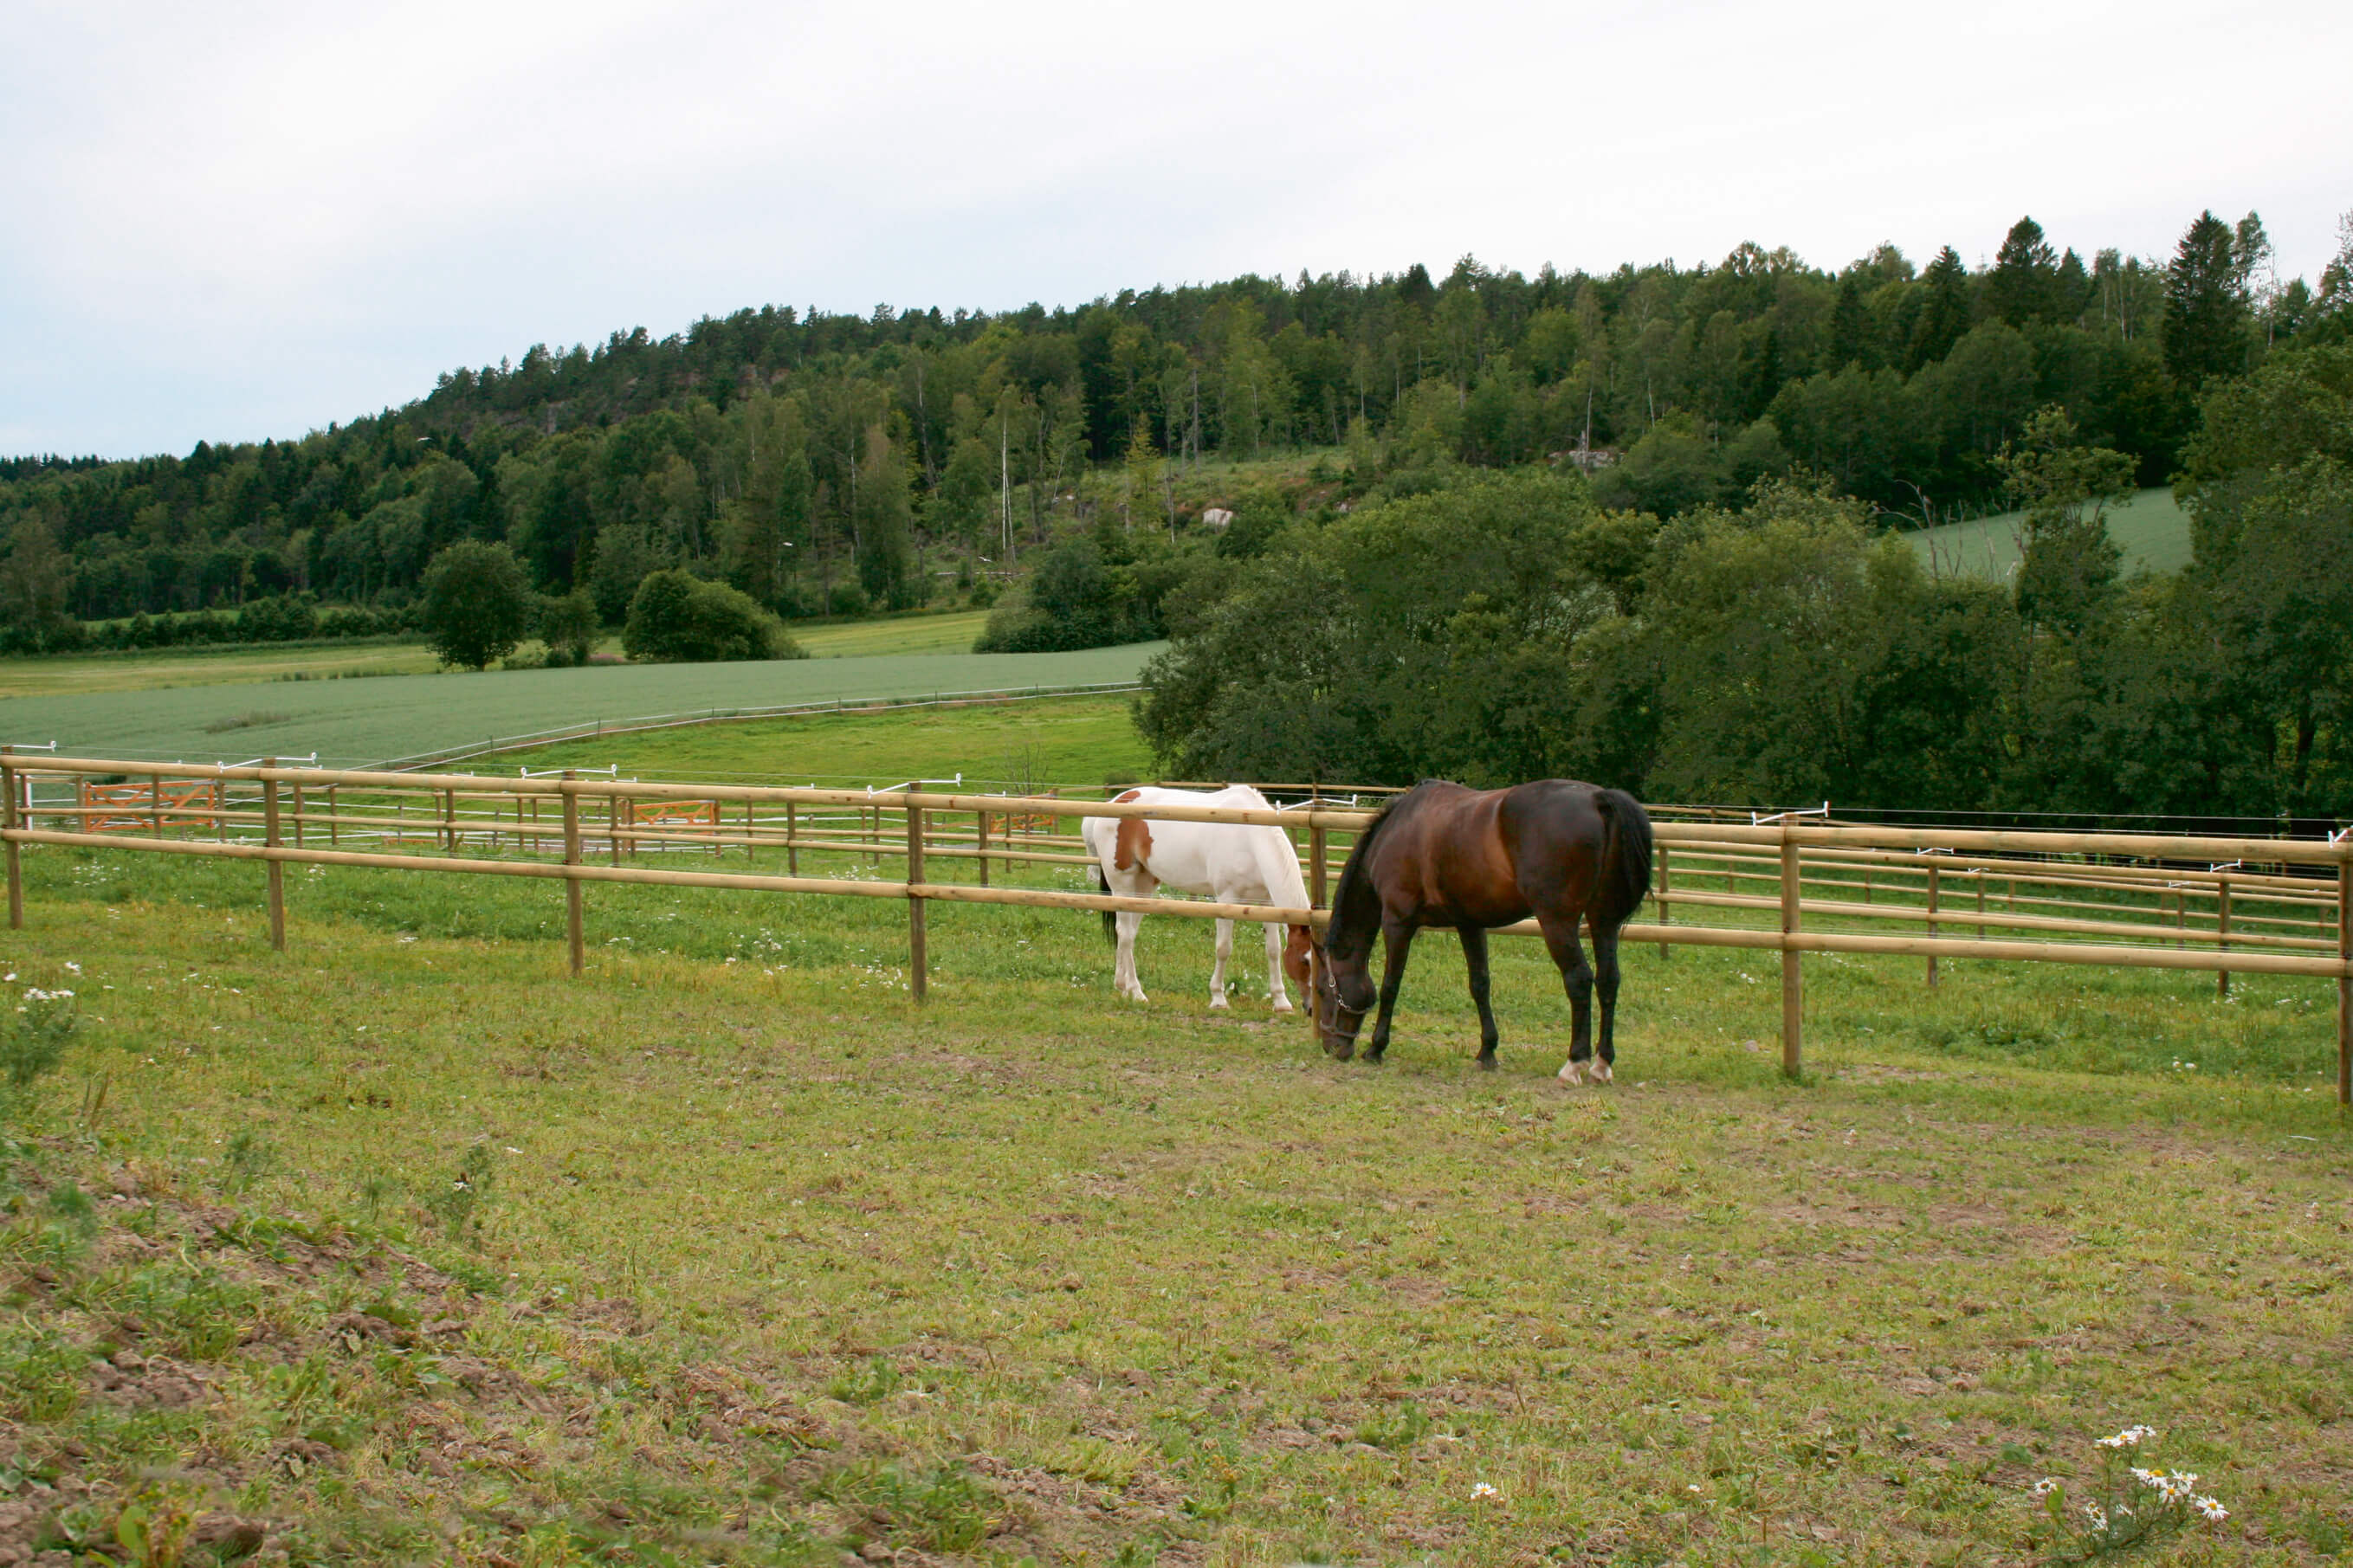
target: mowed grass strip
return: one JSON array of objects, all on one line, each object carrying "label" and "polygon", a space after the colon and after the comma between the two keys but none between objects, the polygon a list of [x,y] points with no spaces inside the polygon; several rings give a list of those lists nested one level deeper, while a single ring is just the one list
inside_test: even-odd
[{"label": "mowed grass strip", "polygon": [[[317,752],[328,765],[360,765],[581,724],[730,709],[1131,681],[1160,643],[1067,653],[1000,655],[925,654],[726,664],[597,666],[577,668],[425,674],[382,679],[301,681],[269,685],[265,705],[250,689],[227,684],[174,689],[22,697],[0,701],[0,737],[19,743],[56,741],[70,754],[206,761]],[[228,734],[207,728],[260,706],[283,712],[284,721]]]},{"label": "mowed grass strip", "polygon": [[[291,952],[268,952],[256,870],[44,849],[27,856],[36,898],[7,962],[26,983],[74,981],[88,1023],[36,1118],[42,1181],[136,1182],[108,1224],[153,1224],[255,1293],[224,1312],[280,1328],[240,1347],[216,1335],[175,1358],[203,1373],[200,1420],[121,1411],[93,1390],[63,1415],[16,1418],[23,1460],[90,1483],[92,1518],[167,1473],[299,1542],[493,1559],[819,1561],[872,1541],[917,1561],[1620,1563],[2020,1561],[2037,1554],[2034,1479],[2086,1479],[2094,1437],[2139,1421],[2235,1515],[2179,1561],[2299,1562],[2344,1540],[2353,1451],[2345,1255],[2353,1145],[2325,1094],[2327,986],[2253,979],[2221,1005],[2203,977],[1952,965],[1935,994],[1905,961],[1809,961],[1810,1080],[1778,1078],[1773,985],[1756,955],[1630,951],[1617,1090],[1558,1088],[1566,1022],[1556,977],[1534,943],[1496,944],[1504,1071],[1477,1074],[1456,952],[1423,944],[1387,1068],[1330,1064],[1257,999],[1254,963],[1228,1016],[1207,1008],[1208,929],[1169,918],[1145,924],[1145,1008],[1114,1003],[1097,923],[1057,911],[935,907],[932,1004],[908,1003],[900,905],[594,887],[590,975],[564,980],[560,893],[390,872],[294,873]],[[333,1324],[387,1290],[442,1372],[411,1384]],[[13,1332],[89,1348],[121,1331],[20,1280]],[[323,1280],[269,1264],[269,1235],[292,1221],[328,1242]],[[343,1379],[287,1415],[277,1342]],[[296,1473],[282,1457],[312,1426],[336,1437]]]},{"label": "mowed grass strip", "polygon": [[1152,754],[1133,726],[1126,695],[1056,697],[1010,702],[943,706],[704,725],[629,733],[501,754],[498,761],[540,769],[618,767],[623,776],[767,784],[895,784],[918,779],[955,779],[997,790],[1010,785],[1094,788],[1113,778],[1151,777]]}]

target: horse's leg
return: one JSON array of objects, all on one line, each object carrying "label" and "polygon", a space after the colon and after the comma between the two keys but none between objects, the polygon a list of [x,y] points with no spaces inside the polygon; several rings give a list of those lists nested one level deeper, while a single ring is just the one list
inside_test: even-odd
[{"label": "horse's leg", "polygon": [[1378,1063],[1383,1058],[1389,1037],[1393,1010],[1401,984],[1416,927],[1407,924],[1384,922],[1385,971],[1378,994],[1378,1009],[1374,1033],[1363,1054],[1366,1062]]},{"label": "horse's leg", "polygon": [[1481,1022],[1481,1049],[1476,1062],[1481,1068],[1493,1070],[1499,1035],[1490,1002],[1490,973],[1486,929],[1465,924],[1458,930],[1467,966],[1470,991]]},{"label": "horse's leg", "polygon": [[1233,923],[1230,920],[1220,919],[1216,921],[1216,939],[1215,963],[1210,983],[1210,1006],[1214,1009],[1223,1009],[1229,1006],[1226,985],[1226,967],[1231,956]]},{"label": "horse's leg", "polygon": [[1618,927],[1602,928],[1596,922],[1591,927],[1599,1010],[1597,1075],[1599,1081],[1609,1082],[1614,1065],[1614,1013],[1620,980]]},{"label": "horse's leg", "polygon": [[1282,964],[1287,933],[1286,928],[1278,921],[1264,925],[1269,998],[1273,1014],[1288,1014],[1293,1010],[1283,978]]},{"label": "horse's leg", "polygon": [[1115,916],[1117,948],[1115,966],[1115,993],[1140,1002],[1147,1000],[1137,973],[1134,951],[1136,938],[1143,915],[1134,911],[1118,911]]},{"label": "horse's leg", "polygon": [[1576,920],[1538,916],[1551,957],[1562,972],[1572,1011],[1572,1039],[1569,1058],[1556,1076],[1573,1084],[1587,1081],[1607,1083],[1611,1072],[1606,1061],[1588,1066],[1592,1054],[1591,1038],[1593,974],[1578,936]]}]

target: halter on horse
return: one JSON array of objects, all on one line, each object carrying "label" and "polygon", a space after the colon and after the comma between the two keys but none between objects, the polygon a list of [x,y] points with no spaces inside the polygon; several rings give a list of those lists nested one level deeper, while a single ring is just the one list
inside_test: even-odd
[{"label": "halter on horse", "polygon": [[[1452,927],[1460,934],[1482,1028],[1481,1068],[1493,1068],[1499,1035],[1489,1001],[1487,931],[1535,916],[1563,976],[1572,1009],[1571,1055],[1557,1075],[1569,1082],[1609,1083],[1614,1060],[1613,1025],[1619,980],[1617,933],[1649,890],[1651,832],[1641,805],[1622,791],[1551,779],[1485,793],[1444,781],[1427,781],[1389,804],[1359,837],[1336,885],[1330,924],[1313,956],[1311,995],[1318,1037],[1328,1053],[1344,1061],[1353,1056],[1362,1019],[1376,1000],[1369,971],[1372,937],[1378,931],[1387,952],[1377,1019],[1365,1059],[1381,1060],[1413,936],[1422,927]],[[1591,1002],[1597,978],[1602,1003],[1597,1061],[1591,1026]],[[1595,944],[1589,967],[1577,931],[1587,922]]]}]

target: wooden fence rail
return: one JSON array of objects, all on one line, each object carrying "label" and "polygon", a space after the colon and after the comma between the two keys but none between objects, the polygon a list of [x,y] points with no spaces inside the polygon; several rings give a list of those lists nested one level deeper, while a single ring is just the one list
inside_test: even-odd
[{"label": "wooden fence rail", "polygon": [[[256,765],[230,768],[24,755],[0,749],[0,815],[12,928],[23,925],[21,845],[76,846],[264,862],[272,945],[285,946],[283,866],[290,863],[563,880],[571,970],[584,970],[586,883],[634,883],[904,900],[908,908],[911,987],[919,999],[928,987],[928,903],[965,902],[1323,925],[1329,873],[1371,815],[1315,803],[1269,810],[914,791],[870,792],[596,779],[405,773]],[[2214,972],[2226,990],[2232,973],[2329,978],[2337,983],[2337,1098],[2353,1105],[2353,841],[1862,826],[1810,817],[1763,824],[1662,820],[1654,824],[1656,921],[1626,927],[1624,941],[1779,952],[1784,1069],[1801,1070],[1804,952],[1864,953],[1925,958],[1930,985],[1941,957]],[[1298,910],[990,884],[991,868],[1086,866],[1082,839],[1059,830],[1064,820],[1093,816],[1276,825],[1302,849],[1312,908]],[[801,856],[904,862],[900,880],[801,875]],[[745,857],[745,870],[646,865],[650,853]],[[1757,924],[1694,924],[1677,909],[1757,918]],[[934,869],[971,863],[977,881],[942,880]],[[784,874],[752,869],[762,851],[783,852]],[[1533,921],[1503,930],[1536,935]]]}]

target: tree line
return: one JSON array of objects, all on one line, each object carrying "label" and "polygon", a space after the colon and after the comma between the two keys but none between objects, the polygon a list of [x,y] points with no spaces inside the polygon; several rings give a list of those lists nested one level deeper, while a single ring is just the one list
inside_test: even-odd
[{"label": "tree line", "polygon": [[1820,476],[1760,479],[1738,502],[1700,505],[1672,517],[1605,507],[1581,475],[1522,470],[1291,525],[1215,594],[1178,613],[1173,649],[1147,666],[1137,721],[1166,766],[1180,776],[1396,783],[1439,774],[1487,784],[1556,774],[1607,781],[1655,799],[1782,806],[1828,798],[1845,808],[2289,820],[2306,830],[2353,816],[2353,341],[2274,352],[2250,375],[2211,382],[2182,451],[2179,491],[2192,520],[2193,563],[2180,573],[2125,578],[2103,514],[2137,481],[2137,462],[2053,406],[2036,412],[1989,458],[2024,510],[2024,560],[2008,583],[1936,575],[1862,502]]},{"label": "tree line", "polygon": [[2124,455],[2139,483],[2160,482],[2181,463],[2200,386],[2353,330],[2353,236],[2315,286],[2275,278],[2262,222],[2200,215],[2166,260],[2056,249],[2031,217],[2018,222],[1993,259],[1972,268],[1948,247],[1920,268],[1890,246],[1833,271],[1747,244],[1711,266],[1624,266],[1608,274],[1494,271],[1466,257],[1447,273],[1240,279],[992,315],[878,308],[867,317],[774,307],[709,320],[658,341],[641,330],[560,353],[535,346],[517,363],[449,373],[419,402],[303,437],[125,460],[16,458],[0,462],[1,607],[16,647],[70,645],[67,623],[165,616],[291,598],[393,610],[414,603],[432,559],[460,540],[509,542],[542,594],[589,593],[607,623],[618,624],[645,577],[669,568],[732,585],[783,616],[913,605],[988,584],[1060,535],[1115,517],[1124,534],[1189,523],[1180,479],[1202,461],[1328,447],[1350,488],[1396,494],[1451,485],[1460,472],[1567,464],[1592,468],[1598,501],[1668,519],[1725,505],[1776,475],[1818,474],[1872,515],[1926,521],[2000,503],[2010,480],[2000,458],[2040,409],[2059,407],[2083,438]]}]

